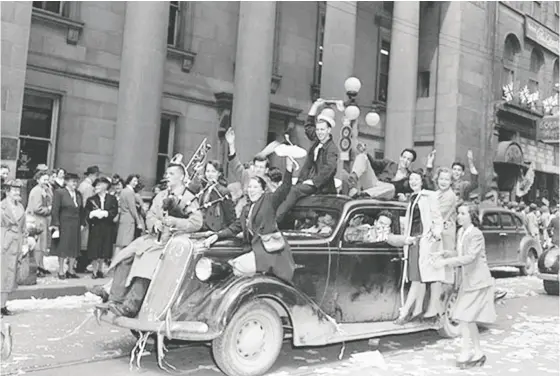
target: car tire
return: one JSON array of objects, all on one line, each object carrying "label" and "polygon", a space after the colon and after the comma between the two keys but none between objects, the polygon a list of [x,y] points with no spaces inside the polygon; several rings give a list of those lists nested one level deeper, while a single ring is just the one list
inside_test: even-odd
[{"label": "car tire", "polygon": [[441,318],[440,327],[438,330],[439,335],[443,337],[450,338],[456,337],[460,335],[460,330],[457,322],[453,321],[451,316],[458,294],[457,290],[453,290],[449,292],[446,300],[445,301],[445,312]]},{"label": "car tire", "polygon": [[520,271],[521,275],[526,276],[534,275],[537,271],[537,266],[538,258],[535,250],[534,249],[530,249],[527,254],[524,266],[520,267]]},{"label": "car tire", "polygon": [[549,295],[554,295],[558,296],[559,294],[559,282],[557,281],[551,281],[545,280],[543,281],[543,285],[545,292]]},{"label": "car tire", "polygon": [[283,341],[283,328],[281,319],[276,310],[267,303],[261,300],[254,300],[242,306],[233,316],[221,335],[212,342],[212,352],[217,366],[228,376],[257,376],[264,375],[273,365],[276,361],[281,349]]}]

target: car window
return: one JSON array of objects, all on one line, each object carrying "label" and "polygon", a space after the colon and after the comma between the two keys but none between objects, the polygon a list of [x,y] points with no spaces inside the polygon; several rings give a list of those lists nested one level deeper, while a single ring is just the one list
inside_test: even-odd
[{"label": "car window", "polygon": [[365,245],[371,245],[388,246],[387,241],[388,237],[392,234],[397,235],[401,233],[401,216],[402,218],[405,210],[374,208],[363,208],[351,212],[344,226],[342,243],[343,247],[351,247],[349,248],[361,247]]},{"label": "car window", "polygon": [[517,216],[513,216],[517,227],[520,228],[524,228],[524,224],[522,220],[522,219]]},{"label": "car window", "polygon": [[288,231],[291,233],[307,234],[314,237],[318,236],[321,237],[326,238],[330,236],[336,227],[339,220],[340,214],[338,211],[330,209],[314,208],[308,208],[296,207],[289,212],[285,219],[279,224],[279,228],[283,231]]},{"label": "car window", "polygon": [[500,213],[501,219],[501,223],[503,228],[507,228],[514,229],[516,226],[514,219],[512,215],[508,213]]},{"label": "car window", "polygon": [[499,228],[500,226],[498,213],[485,213],[483,217],[482,224],[485,228]]}]

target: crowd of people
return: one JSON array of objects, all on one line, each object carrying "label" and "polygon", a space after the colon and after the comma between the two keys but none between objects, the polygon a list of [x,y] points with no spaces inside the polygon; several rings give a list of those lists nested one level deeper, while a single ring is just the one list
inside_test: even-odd
[{"label": "crowd of people", "polygon": [[[224,136],[228,144],[228,181],[219,161],[207,161],[197,166],[192,177],[179,154],[170,161],[165,174],[165,186],[156,186],[152,203],[145,207],[139,194],[142,184],[138,175],[131,175],[124,181],[117,176],[112,179],[101,176],[96,165],[87,169],[84,180],[78,185],[78,176],[60,169],[50,172],[40,165],[30,187],[25,211],[20,201],[21,182],[12,180],[4,183],[6,198],[1,205],[11,208],[11,212],[2,216],[2,236],[16,236],[12,252],[27,238],[24,211],[44,230],[38,235],[34,250],[39,276],[49,273],[41,263],[45,252],[59,257],[59,278],[76,278],[76,259],[81,249],[87,249],[87,260],[92,266],[92,278],[101,278],[103,261],[111,262],[112,281],[99,290],[106,303],[98,307],[104,313],[110,312],[117,316],[135,317],[139,311],[165,244],[173,233],[206,232],[203,243],[207,248],[219,240],[242,235],[247,251],[230,262],[236,275],[271,273],[288,282],[293,278],[295,265],[289,245],[278,227],[298,200],[309,195],[342,193],[355,197],[408,201],[404,229],[399,236],[388,232],[392,219],[390,215],[379,215],[371,226],[356,220],[356,231],[345,235],[354,239],[360,236],[374,240],[383,239],[405,247],[406,282],[410,282],[410,288],[395,323],[399,325],[418,319],[434,319],[444,313],[440,298],[443,284],[458,283],[459,293],[454,318],[459,321],[465,344],[457,363],[462,367],[483,364],[485,360],[478,339],[477,323],[495,321],[493,282],[486,262],[484,238],[479,228],[477,209],[470,200],[478,185],[478,175],[471,150],[467,154],[470,179],[465,179],[466,166],[456,161],[450,168],[442,166],[434,169],[436,150],[429,155],[425,170],[410,168],[418,156],[413,148],[403,149],[397,162],[386,159],[376,160],[362,148],[357,155],[346,183],[339,187],[335,184],[339,153],[331,133],[336,124],[332,111],[321,98],[311,106],[305,126],[305,134],[312,142],[295,184],[291,179],[296,165],[289,152],[285,159],[285,172],[269,166],[268,151],[257,154],[249,164],[243,164],[236,152],[235,133],[231,127]],[[540,236],[551,216],[539,212],[534,205],[524,208],[520,205],[512,208],[525,216],[529,230],[533,236]],[[335,219],[317,215],[312,224],[302,220],[306,232],[329,233],[335,225]],[[2,283],[2,313],[8,315],[4,295],[14,284]],[[473,339],[474,355],[469,354],[468,339]],[[428,289],[430,298],[424,312],[424,298]],[[10,270],[2,266],[2,282]],[[2,259],[10,257],[3,249]],[[66,260],[69,271],[63,272]]]}]

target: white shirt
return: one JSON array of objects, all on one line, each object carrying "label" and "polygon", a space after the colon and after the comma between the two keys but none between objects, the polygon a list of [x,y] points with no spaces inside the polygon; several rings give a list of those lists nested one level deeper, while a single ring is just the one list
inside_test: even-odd
[{"label": "white shirt", "polygon": [[104,210],[104,203],[106,195],[107,194],[100,195],[102,194],[99,194],[100,202],[100,206],[101,204],[100,209],[103,210]]},{"label": "white shirt", "polygon": [[71,189],[66,188],[70,195],[73,201],[75,206],[78,207],[77,199],[76,196],[76,192],[74,191],[69,190]]}]

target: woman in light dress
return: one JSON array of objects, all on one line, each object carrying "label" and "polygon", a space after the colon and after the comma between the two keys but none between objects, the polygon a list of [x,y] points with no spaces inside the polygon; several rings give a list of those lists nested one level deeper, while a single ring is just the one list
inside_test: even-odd
[{"label": "woman in light dress", "polygon": [[[440,268],[450,266],[459,268],[457,275],[459,290],[457,298],[452,314],[452,319],[459,322],[462,339],[461,351],[457,359],[457,367],[466,368],[485,365],[486,357],[481,349],[480,338],[477,323],[493,323],[496,319],[496,314],[494,302],[494,290],[493,281],[486,259],[484,235],[479,228],[480,224],[477,207],[464,204],[458,208],[457,223],[461,227],[457,234],[457,242],[456,251],[444,251],[444,258],[434,262],[434,266]],[[473,354],[470,353],[470,340],[473,344]]]}]

